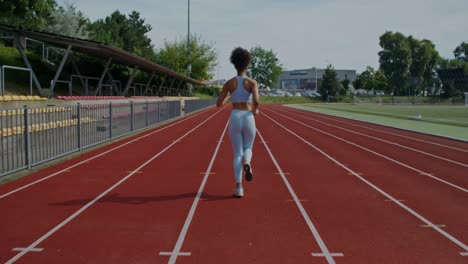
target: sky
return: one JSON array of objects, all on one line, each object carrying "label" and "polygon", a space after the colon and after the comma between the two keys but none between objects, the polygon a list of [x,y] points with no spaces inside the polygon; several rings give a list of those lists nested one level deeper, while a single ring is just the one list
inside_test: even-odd
[{"label": "sky", "polygon": [[[215,79],[228,79],[235,75],[235,70],[228,60],[232,49],[239,46],[249,49],[255,46],[273,50],[285,70],[303,69],[315,67],[322,68],[331,63],[335,69],[352,69],[362,72],[368,66],[378,68],[379,37],[387,31],[396,31],[422,39],[431,39],[442,57],[453,58],[453,49],[464,41],[468,41],[468,0],[302,0],[190,0],[190,31],[200,36],[205,42],[213,44],[217,52],[219,65],[215,73]],[[92,21],[108,16],[116,9],[128,15],[132,10],[140,12],[146,23],[152,25],[152,30],[149,34],[155,48],[160,48],[165,42],[187,37],[187,15],[188,0],[58,0],[59,4],[72,3]]]}]

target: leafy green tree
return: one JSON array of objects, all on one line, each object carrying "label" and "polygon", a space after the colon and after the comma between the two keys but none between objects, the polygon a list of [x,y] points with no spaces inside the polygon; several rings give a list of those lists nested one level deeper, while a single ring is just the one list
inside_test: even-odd
[{"label": "leafy green tree", "polygon": [[[198,35],[192,35],[190,43],[191,77],[200,80],[208,80],[214,78],[215,69],[218,64],[216,51],[213,44],[205,43]],[[156,62],[166,67],[182,74],[187,74],[187,66],[189,61],[187,43],[185,38],[183,36],[177,40],[172,42],[166,41],[164,45],[157,53],[156,58]]]},{"label": "leafy green tree", "polygon": [[87,28],[89,21],[84,15],[81,11],[77,10],[73,4],[66,3],[64,6],[60,6],[53,11],[51,24],[46,27],[46,31],[71,37],[86,39],[90,36]]},{"label": "leafy green tree", "polygon": [[377,70],[374,74],[374,81],[375,89],[380,91],[384,91],[386,93],[390,92],[388,88],[388,81],[385,75],[381,70]]},{"label": "leafy green tree", "polygon": [[257,46],[250,49],[250,51],[252,58],[247,74],[252,78],[256,80],[261,88],[272,87],[279,79],[282,69],[276,54],[271,50],[267,50],[259,46]]},{"label": "leafy green tree", "polygon": [[354,89],[362,89],[363,87],[363,82],[360,76],[360,74],[358,74],[352,84],[353,84]]},{"label": "leafy green tree", "polygon": [[323,99],[326,100],[328,99],[328,96],[336,96],[339,87],[338,83],[339,83],[336,70],[334,69],[332,65],[328,65],[322,77],[322,82],[320,88],[320,92],[322,96]]},{"label": "leafy green tree", "polygon": [[341,85],[342,89],[339,90],[340,95],[346,95],[348,92],[350,87],[349,86],[351,82],[348,77],[346,73],[345,78],[342,82],[341,80]]},{"label": "leafy green tree", "polygon": [[462,61],[467,62],[468,62],[468,42],[463,42],[458,46],[457,46],[453,53],[454,53],[455,58]]},{"label": "leafy green tree", "polygon": [[151,40],[147,35],[152,29],[151,25],[145,24],[145,20],[141,18],[139,13],[135,11],[128,15],[128,17],[116,10],[109,16],[103,19],[100,19],[89,25],[90,37],[93,40],[106,43],[122,49],[137,55],[149,59],[155,59],[154,55],[153,45],[151,44]]},{"label": "leafy green tree", "polygon": [[374,77],[375,71],[372,67],[368,66],[367,67],[365,71],[364,71],[360,74],[360,78],[362,82],[363,86],[362,88],[368,91],[368,92],[373,89],[375,89],[375,82]]},{"label": "leafy green tree", "polygon": [[379,43],[383,50],[378,53],[379,56],[380,68],[388,79],[390,87],[392,88],[394,95],[400,95],[400,92],[405,90],[407,82],[411,60],[411,50],[405,36],[398,32],[394,33],[392,32],[386,32],[380,37],[380,41]]},{"label": "leafy green tree", "polygon": [[55,0],[0,0],[0,24],[4,24],[9,25],[16,27],[31,29],[36,30],[40,30],[47,26],[50,21],[53,12],[56,5]]}]

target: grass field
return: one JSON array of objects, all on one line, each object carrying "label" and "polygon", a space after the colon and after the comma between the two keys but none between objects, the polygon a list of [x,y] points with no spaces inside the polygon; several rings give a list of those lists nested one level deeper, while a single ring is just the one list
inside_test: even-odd
[{"label": "grass field", "polygon": [[[393,126],[399,128],[414,130],[432,134],[468,140],[468,107],[458,106],[419,106],[383,105],[359,105],[337,104],[303,104],[294,106],[301,109],[328,114],[386,125]],[[423,117],[417,120],[410,118],[419,114]]]}]

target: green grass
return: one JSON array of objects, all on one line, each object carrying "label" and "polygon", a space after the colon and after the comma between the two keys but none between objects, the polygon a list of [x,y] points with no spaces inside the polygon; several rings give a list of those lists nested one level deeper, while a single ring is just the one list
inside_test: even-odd
[{"label": "green grass", "polygon": [[[306,110],[370,122],[392,126],[399,128],[414,130],[432,134],[468,140],[468,107],[458,106],[417,106],[361,105],[331,104],[304,104],[296,107]],[[408,118],[414,116],[421,113],[422,117],[419,121]]]}]

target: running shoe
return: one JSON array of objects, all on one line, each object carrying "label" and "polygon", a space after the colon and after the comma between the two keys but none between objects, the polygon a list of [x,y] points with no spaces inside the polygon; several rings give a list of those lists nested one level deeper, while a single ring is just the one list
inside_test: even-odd
[{"label": "running shoe", "polygon": [[234,191],[234,196],[240,198],[244,196],[244,192],[243,188],[238,188],[240,187],[236,188],[235,193]]},{"label": "running shoe", "polygon": [[245,173],[245,177],[246,181],[252,181],[253,177],[253,174],[250,164],[244,164],[243,168],[244,168]]}]

